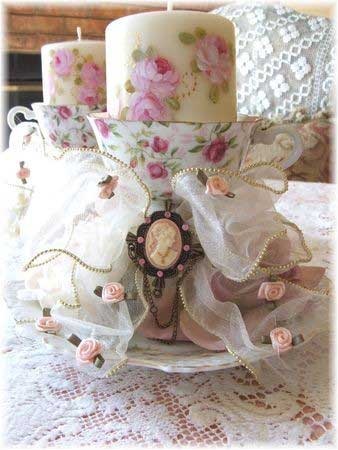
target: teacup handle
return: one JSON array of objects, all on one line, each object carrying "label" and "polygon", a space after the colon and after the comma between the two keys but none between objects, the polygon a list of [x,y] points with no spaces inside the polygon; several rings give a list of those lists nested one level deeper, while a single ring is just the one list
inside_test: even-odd
[{"label": "teacup handle", "polygon": [[263,143],[261,144],[271,145],[279,134],[287,134],[292,139],[293,143],[293,150],[289,157],[285,161],[281,162],[281,166],[286,169],[293,165],[301,156],[304,148],[300,134],[296,130],[292,125],[288,124],[280,125],[276,125],[271,127],[266,130],[260,130],[260,124],[258,121],[258,125],[253,132],[250,144],[256,144]]},{"label": "teacup handle", "polygon": [[[26,120],[32,120],[32,119],[36,120],[36,117],[34,111],[26,107],[22,106],[16,106],[12,108],[11,108],[7,115],[7,122],[9,126],[12,130],[18,125],[20,125],[15,122],[15,118],[18,113],[23,114]],[[34,122],[32,125],[34,126]]]}]

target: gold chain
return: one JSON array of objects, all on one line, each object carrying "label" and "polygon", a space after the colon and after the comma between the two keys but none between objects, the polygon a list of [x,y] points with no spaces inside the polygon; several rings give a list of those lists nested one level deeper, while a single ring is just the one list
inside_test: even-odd
[{"label": "gold chain", "polygon": [[49,260],[42,262],[44,263],[39,263],[35,265],[34,262],[41,256],[45,254],[55,252],[64,254],[68,256],[74,260],[78,264],[90,271],[97,273],[108,273],[112,271],[112,265],[106,268],[100,268],[92,266],[83,261],[77,256],[68,250],[56,248],[47,249],[40,252],[36,255],[24,266],[23,271],[46,264],[50,261]]}]

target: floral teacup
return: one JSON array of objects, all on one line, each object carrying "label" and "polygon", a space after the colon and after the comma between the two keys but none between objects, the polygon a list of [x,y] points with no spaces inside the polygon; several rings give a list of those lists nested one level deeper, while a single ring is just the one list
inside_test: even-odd
[{"label": "floral teacup", "polygon": [[91,112],[95,111],[105,111],[105,105],[96,110],[86,105],[50,105],[43,103],[33,103],[32,106],[33,111],[25,107],[19,106],[12,108],[8,114],[8,121],[9,125],[13,130],[16,126],[15,119],[16,114],[23,114],[26,119],[36,119],[39,123],[34,125],[41,133],[47,144],[57,148],[78,147],[96,147],[97,143],[91,127],[86,116]]},{"label": "floral teacup", "polygon": [[250,143],[272,143],[277,135],[283,133],[288,134],[294,142],[293,154],[283,164],[285,168],[292,164],[300,157],[303,147],[301,138],[291,125],[278,125],[263,131],[259,128],[260,120],[226,123],[204,123],[137,121],[122,121],[111,118],[108,113],[92,113],[88,117],[94,131],[99,147],[115,156],[134,169],[151,191],[153,199],[160,200],[170,198],[172,194],[170,180],[173,175],[182,169],[193,167],[205,168],[226,167],[233,170],[239,170],[248,150]]},{"label": "floral teacup", "polygon": [[[96,147],[97,143],[91,127],[86,117],[93,109],[86,105],[50,105],[42,103],[33,103],[32,108],[38,121],[42,134],[47,143],[53,146],[62,148],[71,147]],[[102,107],[99,111],[103,111],[106,107]]]}]

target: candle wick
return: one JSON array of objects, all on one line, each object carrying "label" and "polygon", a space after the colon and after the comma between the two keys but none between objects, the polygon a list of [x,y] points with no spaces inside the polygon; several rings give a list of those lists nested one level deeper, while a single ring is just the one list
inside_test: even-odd
[{"label": "candle wick", "polygon": [[81,40],[82,32],[81,31],[81,27],[77,27],[76,29],[78,38],[78,40]]}]

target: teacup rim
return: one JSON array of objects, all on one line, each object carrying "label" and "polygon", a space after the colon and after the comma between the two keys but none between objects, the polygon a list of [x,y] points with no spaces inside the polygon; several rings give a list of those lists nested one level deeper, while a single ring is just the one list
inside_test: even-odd
[{"label": "teacup rim", "polygon": [[[213,126],[217,124],[254,124],[258,122],[263,120],[263,118],[258,116],[251,116],[241,115],[252,120],[238,120],[238,116],[236,121],[222,121],[202,122],[194,121],[196,122],[190,121],[172,121],[162,120],[164,121],[156,120],[149,120],[149,122],[162,124],[163,123],[170,125],[168,126],[179,125],[186,125],[197,124],[197,123],[202,125]],[[136,120],[120,119],[111,117],[107,111],[101,112],[93,111],[86,115],[88,119],[91,120],[99,119],[108,120],[121,123],[136,124],[147,122],[148,121]]]},{"label": "teacup rim", "polygon": [[88,105],[84,104],[62,104],[58,105],[50,104],[43,102],[34,102],[30,104],[33,110],[35,106],[40,108],[43,107],[48,107],[52,109],[61,108],[59,107],[77,108],[89,110],[91,112],[103,112],[102,109],[106,109],[106,104],[103,104],[99,105],[93,109],[93,108]]}]

